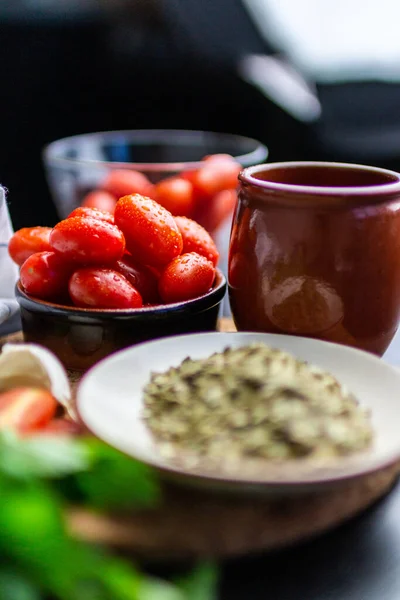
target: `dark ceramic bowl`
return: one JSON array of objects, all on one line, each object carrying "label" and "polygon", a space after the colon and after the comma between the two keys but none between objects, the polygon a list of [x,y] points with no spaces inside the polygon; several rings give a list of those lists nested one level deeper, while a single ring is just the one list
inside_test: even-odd
[{"label": "dark ceramic bowl", "polygon": [[23,333],[25,341],[41,344],[56,354],[67,369],[84,371],[103,358],[118,350],[147,340],[180,334],[212,331],[216,331],[220,305],[226,290],[226,281],[222,272],[217,269],[214,286],[211,291],[204,295],[194,299],[178,303],[138,309],[86,309],[60,305],[30,297],[22,289],[19,282],[16,287],[16,297],[20,306]]}]

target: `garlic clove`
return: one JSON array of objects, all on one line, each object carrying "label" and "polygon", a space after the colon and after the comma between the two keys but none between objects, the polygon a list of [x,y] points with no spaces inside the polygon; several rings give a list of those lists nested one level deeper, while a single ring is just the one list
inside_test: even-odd
[{"label": "garlic clove", "polygon": [[45,388],[50,391],[57,401],[65,407],[72,418],[76,417],[71,401],[71,389],[66,371],[57,357],[47,349],[37,344],[5,344],[0,355],[0,392],[19,386],[28,386]]}]

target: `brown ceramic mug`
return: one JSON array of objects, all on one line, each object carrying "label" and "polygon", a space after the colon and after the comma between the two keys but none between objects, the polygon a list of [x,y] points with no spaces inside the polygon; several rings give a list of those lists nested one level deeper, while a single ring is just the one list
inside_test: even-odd
[{"label": "brown ceramic mug", "polygon": [[239,176],[240,184],[237,204],[232,227],[229,257],[229,292],[232,312],[237,329],[291,334],[319,338],[361,348],[382,355],[395,335],[400,317],[400,174],[388,170],[352,164],[313,162],[288,162],[260,165],[243,170]]}]

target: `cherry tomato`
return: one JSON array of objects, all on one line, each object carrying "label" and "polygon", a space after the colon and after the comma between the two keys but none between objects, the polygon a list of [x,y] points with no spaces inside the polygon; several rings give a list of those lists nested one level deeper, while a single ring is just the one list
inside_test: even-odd
[{"label": "cherry tomato", "polygon": [[210,204],[202,211],[199,210],[195,218],[200,222],[207,231],[212,232],[216,230],[227,218],[232,218],[237,200],[237,191],[232,189],[230,190],[224,190],[215,195]]},{"label": "cherry tomato", "polygon": [[9,242],[8,247],[8,251],[10,256],[14,262],[21,266],[29,256],[37,252],[50,251],[49,236],[50,238],[51,228],[37,226],[39,227],[24,228],[20,229],[14,233]]},{"label": "cherry tomato", "polygon": [[102,308],[140,308],[142,305],[142,299],[139,293],[121,273],[112,269],[104,268],[92,268],[88,267],[77,270],[73,274],[69,282],[69,292],[74,305],[81,307]]},{"label": "cherry tomato", "polygon": [[227,154],[215,154],[203,158],[207,168],[211,167],[218,171],[218,186],[220,188],[216,191],[221,191],[225,189],[235,189],[238,184],[238,176],[242,168],[241,164],[238,162],[231,156]]},{"label": "cherry tomato", "polygon": [[190,174],[188,172],[186,176],[190,180],[193,186],[195,197],[200,201],[205,202],[213,197],[217,193],[226,189],[236,188],[237,184],[238,175],[241,169],[241,165],[232,158],[216,158],[211,156],[204,161],[204,166]]},{"label": "cherry tomato", "polygon": [[83,429],[80,424],[68,419],[64,418],[54,418],[38,431],[35,433],[41,435],[63,435],[72,436],[79,435]]},{"label": "cherry tomato", "polygon": [[216,266],[219,258],[219,253],[215,244],[215,243],[210,235],[200,224],[193,220],[186,217],[177,216],[179,217],[175,217],[175,221],[181,233],[183,241],[183,253],[196,252],[209,260]]},{"label": "cherry tomato", "polygon": [[114,218],[112,213],[107,211],[101,210],[100,209],[81,206],[76,208],[69,214],[67,218],[80,217],[90,217],[104,221],[109,223],[114,224]]},{"label": "cherry tomato", "polygon": [[157,267],[165,265],[182,252],[182,237],[171,213],[152,199],[135,194],[123,197],[117,203],[115,211],[115,222],[124,234],[126,239],[127,248],[131,253],[134,259],[144,264]]},{"label": "cherry tomato", "polygon": [[106,265],[115,263],[122,257],[125,249],[125,241],[123,233],[116,226],[104,221],[88,217],[72,217],[59,222],[53,229],[50,236],[50,244],[53,250],[58,253],[67,260],[79,264],[102,264]]},{"label": "cherry tomato", "polygon": [[0,394],[0,430],[9,429],[14,430],[20,433],[28,433],[39,429],[47,424],[53,417],[57,408],[57,402],[49,391],[41,388],[17,387]]},{"label": "cherry tomato", "polygon": [[64,261],[60,256],[53,252],[41,252],[32,255],[25,261],[20,270],[20,281],[23,288],[27,294],[46,300],[58,300],[64,298],[67,294],[69,278],[72,272],[72,266]]},{"label": "cherry tomato", "polygon": [[193,186],[189,180],[179,177],[172,177],[164,179],[155,186],[155,200],[174,215],[179,215],[190,216],[193,211],[194,205]]},{"label": "cherry tomato", "polygon": [[194,298],[202,295],[209,291],[213,283],[215,275],[215,269],[213,263],[204,257],[194,252],[190,252],[182,255],[176,258],[169,263],[160,277],[159,286],[160,296],[165,303],[169,303],[182,301]]},{"label": "cherry tomato", "polygon": [[212,154],[204,156],[202,159],[203,162],[211,162],[216,163],[223,162],[232,161],[236,162],[232,155],[224,153],[215,153],[217,154]]},{"label": "cherry tomato", "polygon": [[125,255],[122,259],[116,263],[115,269],[121,273],[139,292],[142,297],[143,303],[150,304],[157,304],[160,300],[158,292],[158,276],[148,267],[135,263],[131,256]]},{"label": "cherry tomato", "polygon": [[191,183],[192,187],[194,213],[196,213],[196,209],[198,205],[207,205],[213,197],[213,181],[214,177],[212,172],[210,175],[211,182],[208,184],[208,175],[200,175],[200,169],[195,170],[184,171],[181,175],[181,177]]},{"label": "cherry tomato", "polygon": [[112,170],[105,179],[101,187],[114,196],[117,200],[121,197],[132,194],[139,194],[147,196],[152,194],[153,186],[144,174],[134,170],[122,170]]},{"label": "cherry tomato", "polygon": [[81,203],[81,207],[94,208],[100,210],[109,212],[113,214],[115,207],[116,202],[116,198],[110,193],[106,191],[102,190],[93,190],[86,195],[83,199]]}]

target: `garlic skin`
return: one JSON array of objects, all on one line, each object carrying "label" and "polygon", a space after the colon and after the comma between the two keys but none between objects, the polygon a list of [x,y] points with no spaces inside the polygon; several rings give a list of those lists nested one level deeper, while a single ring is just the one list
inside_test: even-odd
[{"label": "garlic skin", "polygon": [[77,418],[71,403],[71,389],[66,371],[57,357],[47,349],[37,344],[5,344],[0,355],[0,392],[20,386],[45,388],[51,392],[58,402],[64,406],[72,418]]}]

